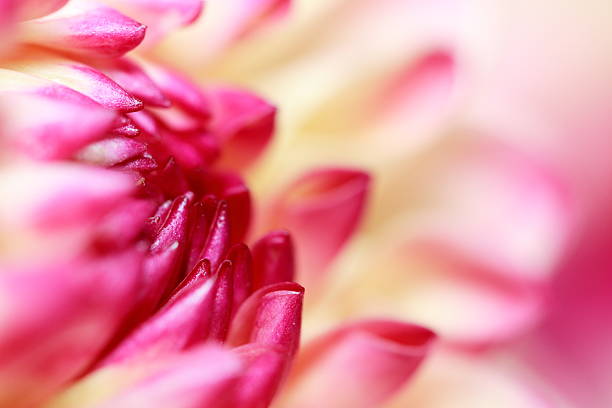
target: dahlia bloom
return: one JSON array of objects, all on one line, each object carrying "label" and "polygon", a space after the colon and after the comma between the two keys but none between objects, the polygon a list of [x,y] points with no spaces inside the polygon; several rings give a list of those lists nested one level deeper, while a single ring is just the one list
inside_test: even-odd
[{"label": "dahlia bloom", "polygon": [[[202,9],[200,0],[102,0],[18,0],[0,2],[3,46],[0,61],[0,192],[0,302],[0,407],[267,407],[287,377],[299,344],[304,288],[294,282],[295,266],[319,271],[328,265],[356,228],[364,209],[370,177],[360,170],[339,167],[323,168],[304,176],[266,204],[270,209],[258,223],[259,238],[251,243],[249,228],[253,211],[250,193],[240,174],[262,154],[274,131],[276,108],[258,96],[241,88],[210,84],[202,89],[178,70],[130,52],[139,46],[151,49],[171,31],[195,21]],[[285,401],[286,406],[374,407],[379,405],[403,385],[422,361],[434,336],[429,329],[399,321],[372,319],[344,324],[302,351],[288,385],[294,390]],[[294,254],[294,241],[284,228],[296,229],[295,239],[307,244],[307,251]],[[245,20],[229,19],[228,24],[240,23],[247,32]]]}]

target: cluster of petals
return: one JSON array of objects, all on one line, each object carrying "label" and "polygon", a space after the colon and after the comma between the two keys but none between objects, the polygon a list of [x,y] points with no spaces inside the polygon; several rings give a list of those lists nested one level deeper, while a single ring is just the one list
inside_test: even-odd
[{"label": "cluster of petals", "polygon": [[[297,390],[281,402],[293,407],[335,406],[372,407],[386,399],[410,377],[425,355],[434,334],[419,326],[387,320],[372,320],[346,324],[307,346],[296,362],[295,374],[286,380],[299,345],[304,288],[295,282],[296,267],[323,271],[355,229],[364,208],[369,182],[367,173],[349,168],[326,168],[304,175],[275,197],[260,229],[266,232],[249,246],[249,229],[254,212],[250,193],[240,174],[260,156],[274,132],[276,108],[250,91],[228,86],[198,86],[183,73],[129,52],[139,46],[151,47],[172,30],[195,21],[203,7],[199,0],[11,0],[0,3],[0,34],[3,41],[0,58],[0,218],[0,407],[267,407],[283,383]],[[253,21],[273,9],[264,1],[260,6],[233,36],[245,35]],[[304,257],[294,253],[294,240],[305,243]],[[355,398],[354,391],[368,387],[368,398]],[[294,239],[284,229],[295,230]]]}]

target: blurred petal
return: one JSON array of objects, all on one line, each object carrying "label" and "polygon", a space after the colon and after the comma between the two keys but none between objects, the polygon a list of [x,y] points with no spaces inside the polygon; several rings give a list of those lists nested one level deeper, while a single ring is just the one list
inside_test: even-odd
[{"label": "blurred petal", "polygon": [[238,357],[230,351],[215,346],[207,345],[179,354],[171,354],[152,361],[143,361],[124,365],[120,364],[107,367],[94,372],[74,385],[45,407],[50,408],[127,408],[150,407],[197,408],[204,406],[214,408],[230,408],[233,389],[241,372],[241,364]]},{"label": "blurred petal", "polygon": [[488,408],[492,407],[507,408],[523,407],[528,408],[547,408],[565,406],[558,401],[554,401],[546,396],[545,387],[529,375],[520,376],[521,372],[515,373],[481,356],[475,355],[466,355],[443,350],[435,352],[426,362],[415,378],[386,408],[422,407],[435,408],[463,407],[468,408]]},{"label": "blurred petal", "polygon": [[221,142],[223,146],[220,166],[236,170],[244,169],[254,162],[263,151],[270,141],[275,128],[275,122],[276,108],[253,94],[242,90],[226,88],[212,88],[205,92],[211,106],[211,121],[208,128]]},{"label": "blurred petal", "polygon": [[20,17],[25,20],[30,19],[41,17],[56,11],[64,6],[70,0],[19,0],[20,13]]},{"label": "blurred petal", "polygon": [[86,368],[113,334],[133,302],[132,294],[136,287],[140,273],[140,255],[136,253],[117,254],[111,258],[82,263],[78,262],[24,270],[13,270],[5,267],[0,277],[0,296],[5,310],[0,319],[0,357],[3,363],[0,369],[0,381],[6,385],[0,392],[0,403],[4,406],[39,406],[40,402]]},{"label": "blurred petal", "polygon": [[236,397],[236,406],[243,408],[257,408],[268,407],[275,395],[285,376],[288,360],[286,356],[282,351],[272,347],[255,344],[249,344],[236,348],[235,351],[239,353],[246,366],[245,371],[237,388]]},{"label": "blurred petal", "polygon": [[3,114],[2,128],[6,143],[31,157],[41,159],[54,159],[69,158],[81,147],[104,136],[116,119],[116,114],[99,106],[79,104],[41,96],[22,94],[14,92],[0,94],[0,104]]},{"label": "blurred petal", "polygon": [[146,43],[151,45],[157,42],[164,36],[179,27],[193,23],[200,15],[202,11],[204,0],[102,0],[106,3],[141,22],[148,26],[148,32]]},{"label": "blurred petal", "polygon": [[391,321],[366,321],[347,326],[330,333],[306,346],[298,357],[289,381],[285,398],[281,398],[280,406],[302,408],[319,407],[322,400],[326,405],[341,408],[359,408],[378,407],[400,389],[411,376],[424,358],[434,337],[432,332],[422,327]]},{"label": "blurred petal", "polygon": [[341,168],[325,168],[307,173],[285,189],[267,210],[268,223],[269,227],[286,229],[292,232],[297,247],[298,270],[304,282],[311,283],[316,282],[339,251],[354,232],[364,211],[370,180],[368,174],[361,171]]}]

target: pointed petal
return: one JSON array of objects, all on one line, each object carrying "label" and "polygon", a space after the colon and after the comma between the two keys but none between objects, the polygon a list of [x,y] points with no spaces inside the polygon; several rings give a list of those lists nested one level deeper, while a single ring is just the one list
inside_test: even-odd
[{"label": "pointed petal", "polygon": [[17,93],[2,93],[0,97],[0,104],[2,112],[2,131],[4,138],[0,143],[7,143],[21,152],[31,157],[39,159],[64,159],[69,158],[81,147],[104,136],[116,119],[116,114],[99,106],[77,104],[46,97]]},{"label": "pointed petal", "polygon": [[21,24],[23,30],[22,41],[81,56],[99,58],[103,57],[116,58],[131,50],[140,44],[144,38],[146,27],[113,9],[99,4],[73,0],[58,11],[40,19],[28,21]]},{"label": "pointed petal", "polygon": [[78,62],[61,58],[45,52],[32,50],[25,56],[19,59],[5,62],[4,67],[56,82],[88,96],[95,101],[108,108],[117,110],[121,112],[132,112],[142,109],[142,102],[132,96],[108,77],[94,68]]},{"label": "pointed petal", "polygon": [[210,311],[214,306],[216,284],[215,279],[200,279],[183,294],[178,296],[175,301],[160,310],[137,328],[124,340],[102,361],[101,365],[117,364],[132,359],[153,359],[165,354],[182,350],[204,338],[204,334],[211,322],[213,315]]},{"label": "pointed petal", "polygon": [[216,213],[212,223],[211,228],[207,236],[207,240],[204,246],[199,258],[209,259],[212,269],[216,270],[220,264],[221,261],[229,249],[229,237],[230,229],[228,215],[228,207],[226,201],[220,201],[218,205]]},{"label": "pointed petal", "polygon": [[434,337],[432,332],[419,326],[390,321],[365,321],[347,326],[330,333],[306,346],[295,363],[287,389],[288,393],[282,401],[282,405],[300,408],[312,408],[324,400],[329,406],[340,407],[369,408],[379,407],[390,397],[410,378],[425,356]]},{"label": "pointed petal", "polygon": [[212,134],[220,140],[223,146],[220,165],[232,169],[244,169],[254,162],[263,151],[270,141],[275,128],[276,108],[254,94],[239,89],[223,88],[214,88],[206,90],[206,94],[210,101],[212,115],[211,122],[208,127]]},{"label": "pointed petal", "polygon": [[316,281],[356,229],[364,211],[370,180],[369,175],[363,171],[341,168],[326,168],[307,173],[285,189],[272,204],[268,211],[269,225],[273,228],[283,228],[291,231],[296,243],[296,248],[299,255],[298,271],[302,274],[301,279],[309,283]]},{"label": "pointed petal", "polygon": [[227,257],[232,263],[234,271],[234,277],[233,300],[232,313],[235,314],[241,304],[246,300],[253,290],[253,283],[252,256],[247,246],[241,243],[233,246],[228,253]]},{"label": "pointed petal", "polygon": [[268,285],[280,282],[288,282],[294,280],[294,255],[293,246],[290,235],[285,231],[275,231],[261,238],[253,247],[253,286],[255,290]]},{"label": "pointed petal", "polygon": [[233,346],[239,346],[248,343],[257,343],[279,347],[290,356],[294,354],[299,344],[302,305],[304,290],[300,285],[290,282],[284,282],[259,289],[248,298],[239,309],[232,323],[227,342]]},{"label": "pointed petal", "polygon": [[187,263],[187,270],[192,270],[197,263],[201,262],[200,254],[201,254],[208,237],[218,206],[218,202],[212,198],[205,197],[205,198],[193,204],[191,227],[189,239],[191,245],[189,252]]},{"label": "pointed petal", "polygon": [[213,307],[212,308],[212,319],[210,323],[209,339],[223,342],[227,335],[229,329],[230,319],[232,315],[234,276],[233,266],[231,262],[226,260],[219,267],[217,274],[217,284]]},{"label": "pointed petal", "polygon": [[87,106],[96,107],[100,105],[87,96],[68,87],[36,76],[9,69],[0,68],[0,92],[12,94],[17,92],[27,94],[32,94],[36,95]]},{"label": "pointed petal", "polygon": [[128,92],[142,101],[146,104],[151,106],[168,108],[171,103],[159,87],[145,72],[137,63],[127,58],[98,61],[94,65]]}]

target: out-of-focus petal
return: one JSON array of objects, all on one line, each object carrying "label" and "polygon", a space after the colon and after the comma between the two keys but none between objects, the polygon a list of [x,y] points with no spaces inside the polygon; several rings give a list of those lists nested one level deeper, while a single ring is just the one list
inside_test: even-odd
[{"label": "out-of-focus petal", "polygon": [[237,382],[241,371],[242,365],[238,357],[230,351],[217,346],[205,345],[183,353],[161,356],[157,359],[124,365],[120,364],[106,367],[91,374],[78,382],[44,408],[127,408],[150,407],[197,408],[201,407],[228,408],[232,407],[233,388]]},{"label": "out-of-focus petal", "polygon": [[58,10],[64,6],[70,0],[18,0],[19,6],[19,16],[24,20],[42,17],[46,15],[54,12]]},{"label": "out-of-focus petal", "polygon": [[1,143],[17,149],[24,154],[37,159],[58,159],[71,157],[79,148],[104,136],[116,119],[115,113],[100,106],[78,104],[46,97],[13,92],[0,94],[0,108],[2,112],[2,130],[4,139]]},{"label": "out-of-focus petal", "polygon": [[137,47],[144,38],[146,27],[140,23],[125,16],[113,9],[95,3],[73,0],[64,7],[52,14],[42,18],[21,23],[22,34],[20,38],[23,42],[39,45],[72,54],[89,57],[103,57],[116,58]]},{"label": "out-of-focus petal", "polygon": [[488,408],[492,407],[507,408],[523,407],[528,408],[548,408],[566,406],[559,401],[554,400],[552,395],[547,395],[546,387],[533,376],[519,370],[515,373],[499,364],[477,355],[464,355],[441,349],[428,358],[423,367],[407,387],[385,407],[390,408],[420,407],[435,408]]},{"label": "out-of-focus petal", "polygon": [[345,168],[323,168],[305,174],[280,193],[267,210],[268,227],[286,229],[292,232],[295,241],[300,278],[307,284],[316,282],[336,255],[353,233],[358,225],[364,210],[368,193],[370,179],[368,174],[362,171]]},{"label": "out-of-focus petal", "polygon": [[0,353],[1,357],[0,378],[5,385],[0,392],[0,404],[13,407],[38,406],[46,398],[87,367],[110,338],[133,303],[132,294],[138,282],[141,255],[133,252],[113,256],[107,259],[44,266],[22,271],[4,267],[0,279],[0,298],[3,304],[4,312],[0,318]]},{"label": "out-of-focus petal", "polygon": [[222,153],[219,165],[236,170],[244,169],[254,162],[263,151],[270,141],[275,128],[275,120],[276,108],[253,94],[242,90],[227,88],[214,88],[206,90],[206,95],[211,107],[211,121],[207,127],[220,141],[222,145]]},{"label": "out-of-focus petal", "polygon": [[288,361],[285,354],[280,350],[274,347],[265,346],[258,344],[249,344],[233,349],[240,355],[246,366],[245,371],[236,389],[235,402],[240,408],[257,408],[268,407],[285,377]]},{"label": "out-of-focus petal", "polygon": [[364,321],[338,329],[314,341],[304,347],[296,362],[280,406],[284,407],[309,408],[319,407],[323,400],[329,407],[348,408],[364,408],[377,407],[394,395],[412,375],[427,353],[434,336],[430,330],[418,326],[391,321]]},{"label": "out-of-focus petal", "polygon": [[96,61],[94,65],[131,94],[143,101],[146,105],[160,107],[170,107],[170,102],[162,91],[157,85],[144,71],[137,63],[132,61],[127,58],[112,59],[101,61]]},{"label": "out-of-focus petal", "polygon": [[148,32],[144,47],[152,45],[162,39],[162,37],[179,27],[193,23],[200,15],[202,11],[204,2],[203,0],[101,0],[129,16],[147,25]]}]

